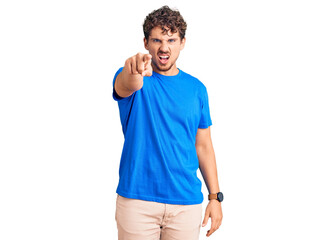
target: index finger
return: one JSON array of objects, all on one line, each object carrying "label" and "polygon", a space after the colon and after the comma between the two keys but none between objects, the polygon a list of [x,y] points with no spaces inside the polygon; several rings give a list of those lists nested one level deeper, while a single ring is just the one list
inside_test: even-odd
[{"label": "index finger", "polygon": [[150,61],[152,57],[152,55],[150,54],[145,54],[143,57],[143,61],[146,62]]}]

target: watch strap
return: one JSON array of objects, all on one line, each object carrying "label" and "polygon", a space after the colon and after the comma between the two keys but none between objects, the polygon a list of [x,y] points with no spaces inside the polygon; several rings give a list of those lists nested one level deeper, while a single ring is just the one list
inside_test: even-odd
[{"label": "watch strap", "polygon": [[208,196],[208,200],[217,200],[217,193],[213,194],[209,194]]}]

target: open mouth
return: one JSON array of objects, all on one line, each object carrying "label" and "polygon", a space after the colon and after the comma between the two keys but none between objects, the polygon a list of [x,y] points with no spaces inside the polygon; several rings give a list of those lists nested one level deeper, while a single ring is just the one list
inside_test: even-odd
[{"label": "open mouth", "polygon": [[169,55],[159,55],[159,60],[161,64],[166,64],[167,63],[169,59]]}]

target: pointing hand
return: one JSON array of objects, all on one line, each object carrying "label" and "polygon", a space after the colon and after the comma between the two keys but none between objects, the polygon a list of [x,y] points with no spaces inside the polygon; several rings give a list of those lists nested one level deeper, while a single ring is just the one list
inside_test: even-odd
[{"label": "pointing hand", "polygon": [[125,62],[130,64],[126,64],[125,66],[128,65],[131,74],[136,75],[140,74],[142,77],[147,76],[151,76],[152,74],[152,68],[151,63],[152,55],[148,54],[145,54],[139,53],[134,56],[130,58]]}]

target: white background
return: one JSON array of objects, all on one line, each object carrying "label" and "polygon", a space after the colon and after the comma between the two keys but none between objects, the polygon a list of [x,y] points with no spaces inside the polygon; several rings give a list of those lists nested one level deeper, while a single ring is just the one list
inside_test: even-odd
[{"label": "white background", "polygon": [[[127,58],[139,52],[144,52],[143,43],[142,23],[148,13],[166,4],[179,9],[188,24],[187,43],[179,58],[178,67],[197,77],[207,86],[213,123],[212,134],[217,160],[220,186],[225,195],[223,206],[224,217],[222,227],[209,239],[336,239],[336,189],[335,185],[336,135],[336,87],[335,6],[329,1],[284,0],[280,1],[118,1],[77,1],[73,0],[45,1],[0,1],[0,159],[0,239],[68,240],[79,239],[118,239],[114,215],[119,162],[123,141],[117,105],[112,99],[112,76]],[[201,230],[200,239],[206,239],[205,235],[211,223]],[[205,198],[208,192],[204,186],[203,191]]]}]

